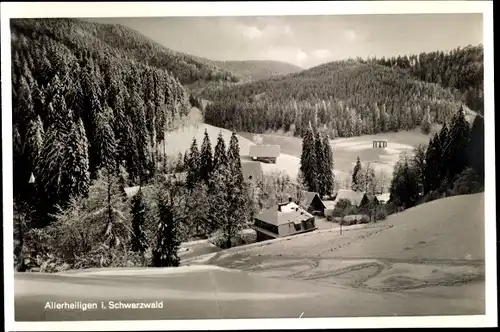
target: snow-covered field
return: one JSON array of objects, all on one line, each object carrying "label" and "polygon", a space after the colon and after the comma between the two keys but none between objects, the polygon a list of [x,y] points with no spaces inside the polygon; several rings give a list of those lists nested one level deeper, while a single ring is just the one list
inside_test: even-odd
[{"label": "snow-covered field", "polygon": [[398,214],[392,215],[385,221],[356,228],[345,228],[341,235],[338,230],[314,232],[304,236],[297,236],[248,248],[236,248],[227,254],[221,253],[210,262],[224,267],[240,269],[267,277],[306,280],[328,285],[354,288],[380,292],[403,293],[414,292],[438,298],[441,293],[452,300],[474,303],[484,310],[484,259],[485,255],[484,238],[484,194],[475,194],[442,199],[421,205]]}]

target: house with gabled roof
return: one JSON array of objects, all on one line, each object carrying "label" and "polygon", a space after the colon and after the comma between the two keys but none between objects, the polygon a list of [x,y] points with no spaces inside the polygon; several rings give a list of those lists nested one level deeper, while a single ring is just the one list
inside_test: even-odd
[{"label": "house with gabled roof", "polygon": [[379,204],[379,201],[376,195],[370,194],[363,192],[359,192],[348,189],[339,189],[336,195],[334,202],[325,210],[325,214],[328,218],[338,214],[345,206],[338,205],[339,202],[343,200],[347,200],[351,205],[357,207],[359,212],[367,213],[370,206]]},{"label": "house with gabled roof", "polygon": [[294,235],[312,231],[317,229],[314,216],[305,210],[301,208],[294,202],[290,199],[288,203],[280,203],[266,210],[254,217],[254,223],[253,227],[257,234],[257,241],[261,241]]},{"label": "house with gabled roof", "polygon": [[339,202],[341,200],[347,200],[349,201],[351,205],[359,207],[364,203],[367,202],[366,196],[365,192],[359,192],[348,189],[339,189],[337,193],[335,198],[335,202]]},{"label": "house with gabled roof", "polygon": [[307,210],[310,213],[314,215],[324,216],[325,209],[326,207],[324,203],[317,192],[304,191],[304,197],[302,201],[304,206]]},{"label": "house with gabled roof", "polygon": [[280,156],[280,145],[258,145],[251,145],[249,149],[249,154],[251,158],[255,161],[267,162],[276,163],[277,158]]}]

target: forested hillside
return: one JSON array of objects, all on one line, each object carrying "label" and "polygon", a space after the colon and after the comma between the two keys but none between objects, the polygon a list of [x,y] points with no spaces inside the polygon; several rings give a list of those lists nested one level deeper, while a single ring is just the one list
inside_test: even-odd
[{"label": "forested hillside", "polygon": [[11,28],[16,34],[22,34],[28,38],[35,39],[45,36],[71,49],[85,49],[97,52],[102,56],[124,59],[129,59],[167,71],[174,76],[183,84],[187,84],[202,80],[212,81],[223,80],[237,81],[236,77],[227,71],[217,67],[214,62],[189,55],[173,51],[159,44],[131,29],[121,25],[96,23],[74,19],[58,19],[17,19],[12,21]]},{"label": "forested hillside", "polygon": [[[163,141],[165,132],[177,119],[190,111],[188,95],[177,78],[171,75],[166,69],[147,65],[142,61],[136,60],[127,50],[139,45],[138,50],[148,53],[146,45],[150,45],[123,28],[68,20],[44,20],[13,20],[11,33],[13,66],[12,73],[13,123],[14,193],[19,202],[34,200],[41,215],[46,217],[58,205],[64,206],[70,199],[87,193],[90,180],[96,178],[99,169],[106,168],[113,171],[123,166],[133,184],[146,180],[153,175],[158,166],[158,144]],[[122,46],[114,48],[106,44],[106,40],[112,40]],[[32,173],[35,179],[36,195],[29,180]],[[121,38],[112,38],[113,33],[122,33]],[[162,58],[152,53],[151,59]]]},{"label": "forested hillside", "polygon": [[482,45],[476,46],[468,46],[464,48],[457,48],[448,52],[439,51],[427,53],[421,53],[417,55],[402,56],[385,59],[373,59],[368,62],[377,63],[389,67],[397,67],[403,69],[422,81],[439,84],[444,87],[454,89],[456,94],[469,108],[483,114],[484,106],[484,50]]},{"label": "forested hillside", "polygon": [[309,122],[322,126],[332,135],[344,137],[388,131],[407,130],[425,123],[437,122],[442,123],[450,119],[460,106],[452,92],[437,84],[420,81],[404,70],[352,60],[324,64],[298,73],[250,83],[221,88],[205,89],[203,93],[204,98],[214,101],[206,110],[205,119],[207,123],[239,131],[262,132],[266,130],[279,130],[292,131],[297,135],[302,135]]},{"label": "forested hillside", "polygon": [[270,61],[248,60],[246,61],[216,61],[217,66],[225,69],[241,78],[254,81],[256,80],[267,79],[274,76],[284,75],[298,72],[304,69],[289,63],[278,61]]}]

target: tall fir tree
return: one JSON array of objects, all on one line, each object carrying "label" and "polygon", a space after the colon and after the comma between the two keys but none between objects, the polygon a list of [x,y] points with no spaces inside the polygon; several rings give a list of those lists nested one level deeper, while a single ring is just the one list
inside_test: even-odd
[{"label": "tall fir tree", "polygon": [[30,164],[31,171],[33,171],[37,160],[43,147],[44,133],[43,125],[39,114],[35,120],[31,120],[28,126],[23,152],[26,153]]},{"label": "tall fir tree", "polygon": [[323,174],[325,194],[328,195],[332,195],[334,191],[335,180],[333,171],[334,165],[333,153],[328,135],[323,135],[323,143],[325,163],[325,174]]},{"label": "tall fir tree", "polygon": [[63,167],[64,171],[65,193],[61,196],[65,199],[70,200],[71,198],[84,197],[88,196],[90,181],[88,146],[88,142],[85,130],[81,118],[72,124],[71,132],[69,133],[67,151]]},{"label": "tall fir tree", "polygon": [[326,193],[326,189],[325,176],[327,171],[327,167],[326,162],[327,162],[324,149],[322,135],[318,130],[315,135],[315,144],[316,166],[316,170],[317,174],[316,179],[316,190],[322,198]]},{"label": "tall fir tree", "polygon": [[210,229],[218,229],[222,230],[223,240],[223,246],[227,247],[231,247],[231,240],[232,222],[233,218],[231,217],[232,213],[230,205],[232,195],[229,191],[228,185],[232,182],[227,180],[231,178],[228,166],[219,163],[218,166],[214,171],[209,184],[209,188],[210,192],[209,196],[210,208],[209,207],[210,225]]},{"label": "tall fir tree", "polygon": [[113,117],[113,112],[110,108],[106,106],[104,112],[97,114],[96,118],[95,141],[97,144],[96,155],[97,169],[102,168],[107,168],[111,172],[118,172],[117,157],[117,143],[113,129],[111,125],[111,120]]},{"label": "tall fir tree", "polygon": [[413,165],[417,174],[419,187],[419,193],[423,193],[426,182],[425,175],[426,177],[426,156],[427,146],[422,145],[418,145],[414,151],[414,152],[412,160]]},{"label": "tall fir tree", "polygon": [[174,215],[174,208],[172,201],[171,193],[168,189],[158,194],[158,217],[159,221],[158,225],[156,246],[153,251],[152,264],[155,267],[177,267],[180,263],[180,259],[178,255],[178,251],[181,243],[179,236],[179,225],[177,220]]},{"label": "tall fir tree", "polygon": [[147,239],[144,229],[145,224],[146,220],[146,206],[143,192],[141,187],[137,194],[133,197],[132,202],[132,213],[133,217],[132,222],[132,238],[131,245],[133,251],[142,253],[146,250],[148,246]]},{"label": "tall fir tree", "polygon": [[211,143],[208,134],[207,129],[205,129],[203,142],[201,147],[200,158],[200,177],[207,185],[210,176],[213,170],[212,167],[213,162],[212,149]]},{"label": "tall fir tree", "polygon": [[352,177],[351,188],[354,191],[360,191],[362,190],[361,185],[362,187],[362,183],[359,183],[359,175],[362,170],[362,167],[361,162],[359,157],[358,155],[356,163],[353,169]]},{"label": "tall fir tree", "polygon": [[214,171],[216,169],[221,165],[227,166],[228,162],[228,158],[226,152],[226,146],[222,132],[220,132],[217,139],[217,145],[216,143],[213,159],[213,167]]},{"label": "tall fir tree", "polygon": [[193,189],[200,178],[200,156],[196,140],[194,137],[189,152],[189,158],[187,168],[187,175],[186,184],[188,189]]},{"label": "tall fir tree", "polygon": [[242,171],[240,152],[238,139],[236,133],[233,132],[231,136],[227,154],[228,162],[230,173],[234,178],[234,182],[237,186],[239,190],[242,190],[243,182],[244,181]]},{"label": "tall fir tree", "polygon": [[302,150],[300,164],[300,171],[302,172],[305,184],[309,191],[317,192],[317,183],[316,183],[318,174],[317,173],[317,164],[316,147],[314,134],[313,129],[310,122],[309,125],[304,135],[302,142]]},{"label": "tall fir tree", "polygon": [[441,151],[439,145],[439,138],[437,132],[430,140],[425,155],[425,162],[423,178],[424,178],[423,185],[424,194],[428,193],[439,188],[441,181],[439,174],[439,170],[441,161]]},{"label": "tall fir tree", "polygon": [[231,247],[231,240],[249,219],[250,214],[247,208],[250,200],[248,188],[247,188],[243,177],[241,163],[239,148],[239,144],[236,133],[232,132],[227,154],[228,158],[228,169],[229,173],[226,182],[228,205],[230,212],[226,221],[222,226],[223,233],[226,238],[226,247]]},{"label": "tall fir tree", "polygon": [[440,154],[438,168],[436,169],[438,177],[442,182],[446,178],[447,174],[449,159],[446,154],[446,150],[445,150],[448,139],[448,135],[449,131],[446,123],[444,123],[437,137],[436,146]]},{"label": "tall fir tree", "polygon": [[471,132],[471,136],[467,148],[467,160],[469,165],[479,176],[484,185],[484,180],[485,168],[484,164],[485,160],[484,149],[484,143],[485,139],[484,132],[484,119],[482,115],[476,115],[472,125]]},{"label": "tall fir tree", "polygon": [[454,115],[451,123],[443,153],[447,162],[447,176],[450,183],[468,166],[467,154],[467,145],[468,145],[471,133],[469,124],[466,119],[463,107],[460,107],[459,111]]}]

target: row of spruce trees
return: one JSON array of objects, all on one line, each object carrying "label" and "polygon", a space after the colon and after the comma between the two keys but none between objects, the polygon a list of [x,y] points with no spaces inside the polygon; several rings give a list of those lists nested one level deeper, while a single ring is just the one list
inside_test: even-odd
[{"label": "row of spruce trees", "polygon": [[317,130],[315,132],[310,122],[308,128],[303,137],[302,144],[302,152],[300,162],[299,182],[302,182],[308,191],[316,192],[322,197],[326,195],[332,195],[334,190],[334,179],[333,168],[334,164],[333,155],[328,135]]},{"label": "row of spruce trees", "polygon": [[404,154],[394,168],[390,191],[391,197],[390,201],[397,207],[408,208],[428,200],[450,195],[475,193],[484,190],[484,119],[482,115],[477,115],[471,126],[465,117],[464,111],[461,107],[450,123],[443,125],[442,129],[431,138],[428,145],[418,147],[413,157]]},{"label": "row of spruce trees", "polygon": [[253,203],[242,174],[238,140],[234,132],[227,147],[221,132],[218,137],[216,146],[213,152],[207,130],[204,139],[200,150],[195,138],[187,154],[187,181],[171,179],[168,174],[158,174],[151,180],[140,185],[137,194],[130,200],[125,193],[134,187],[127,187],[128,175],[123,166],[119,166],[119,173],[114,172],[116,166],[112,160],[98,172],[96,179],[91,181],[86,196],[71,197],[67,205],[59,208],[50,224],[41,229],[33,228],[29,221],[19,219],[28,216],[27,209],[17,208],[15,221],[17,245],[18,269],[23,270],[44,267],[48,271],[69,268],[81,268],[101,266],[123,266],[128,264],[159,267],[180,265],[178,254],[180,243],[200,234],[209,235],[219,231],[219,245],[225,248],[231,247],[233,238],[250,220]]}]

